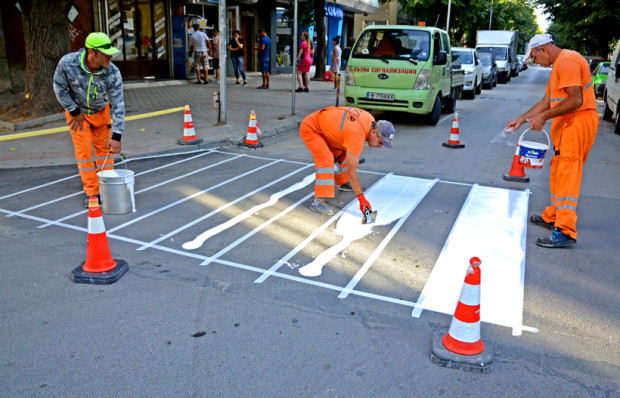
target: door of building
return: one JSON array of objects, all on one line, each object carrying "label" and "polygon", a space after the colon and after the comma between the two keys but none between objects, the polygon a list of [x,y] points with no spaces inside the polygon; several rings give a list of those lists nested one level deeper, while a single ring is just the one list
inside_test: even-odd
[{"label": "door of building", "polygon": [[152,78],[170,78],[169,53],[169,41],[167,37],[167,26],[168,22],[165,4],[165,0],[106,0],[99,2],[100,13],[105,19],[104,23],[114,44],[121,52],[112,60],[119,68],[124,80]]}]

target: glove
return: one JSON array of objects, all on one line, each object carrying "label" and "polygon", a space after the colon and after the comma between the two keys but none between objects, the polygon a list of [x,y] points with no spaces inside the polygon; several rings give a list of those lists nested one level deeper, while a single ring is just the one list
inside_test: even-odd
[{"label": "glove", "polygon": [[365,216],[365,209],[368,208],[371,213],[372,211],[372,209],[369,202],[366,199],[364,195],[365,194],[361,194],[356,197],[358,198],[360,205],[360,209],[363,215],[364,214]]}]

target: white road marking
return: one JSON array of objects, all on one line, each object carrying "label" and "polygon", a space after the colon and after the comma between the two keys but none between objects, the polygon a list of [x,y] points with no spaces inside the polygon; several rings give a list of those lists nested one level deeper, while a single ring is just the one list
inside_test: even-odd
[{"label": "white road marking", "polygon": [[529,190],[519,191],[474,185],[468,196],[412,313],[413,317],[419,317],[424,309],[447,314],[454,314],[470,257],[475,256],[482,260],[481,299],[481,321],[513,328],[513,335],[520,335],[524,328],[522,324],[524,291],[525,259],[525,241]]}]

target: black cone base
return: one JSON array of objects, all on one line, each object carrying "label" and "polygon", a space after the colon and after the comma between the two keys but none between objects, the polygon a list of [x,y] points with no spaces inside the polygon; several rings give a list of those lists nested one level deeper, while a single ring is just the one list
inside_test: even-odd
[{"label": "black cone base", "polygon": [[525,183],[530,181],[530,178],[527,176],[522,177],[518,176],[511,176],[510,174],[506,173],[503,175],[503,179],[509,181],[519,182],[523,182]]},{"label": "black cone base", "polygon": [[121,259],[114,259],[117,263],[115,268],[109,271],[98,273],[92,273],[84,271],[82,267],[85,262],[71,271],[71,279],[74,283],[93,284],[98,285],[111,284],[117,281],[127,272],[128,268],[127,262]]},{"label": "black cone base", "polygon": [[483,340],[485,348],[482,353],[475,355],[462,355],[451,352],[443,345],[442,339],[445,333],[437,332],[433,336],[431,356],[432,362],[443,367],[460,369],[466,371],[482,373],[490,372],[493,364],[493,355],[492,348],[489,342]]}]

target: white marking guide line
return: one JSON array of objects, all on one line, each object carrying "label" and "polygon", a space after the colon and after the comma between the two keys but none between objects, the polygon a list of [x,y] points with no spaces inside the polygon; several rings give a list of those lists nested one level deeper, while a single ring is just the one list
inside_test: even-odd
[{"label": "white marking guide line", "polygon": [[452,315],[456,307],[470,258],[476,256],[482,260],[481,299],[481,321],[509,327],[513,329],[512,335],[521,335],[522,330],[533,330],[522,325],[523,314],[525,264],[525,245],[529,191],[519,191],[474,185],[469,194],[412,313],[413,317],[419,317],[424,309]]},{"label": "white marking guide line", "polygon": [[[142,246],[136,250],[144,250],[149,247],[150,244],[156,244],[192,226],[233,205],[246,198],[283,180],[311,166],[312,165],[306,165],[304,166],[254,190],[220,207],[195,220],[180,227],[154,240],[145,246]],[[233,180],[244,176],[250,173],[250,172],[234,178]],[[273,162],[263,167],[273,164]],[[218,184],[223,186],[223,183]],[[231,179],[227,182],[233,181]]]},{"label": "white marking guide line", "polygon": [[193,240],[185,243],[182,245],[183,249],[190,250],[194,250],[202,246],[207,239],[235,225],[263,209],[274,205],[282,197],[290,193],[301,189],[313,183],[315,179],[315,174],[313,173],[304,178],[302,181],[295,184],[286,189],[271,195],[269,200],[266,202],[251,208],[231,219],[202,233]]},{"label": "white marking guide line", "polygon": [[[84,194],[83,190],[75,193],[63,196],[55,199],[51,199],[37,205],[16,212],[12,212],[8,217],[25,213],[32,210],[57,202],[61,201],[70,197]],[[172,166],[179,163],[191,160],[210,153],[214,151],[208,151],[195,156],[165,165],[136,174],[136,176],[154,171],[160,169]],[[50,183],[43,184],[17,193],[5,196],[6,197],[28,192],[28,191],[44,187],[54,183],[58,183],[74,177],[79,177],[79,174],[74,176],[63,178]],[[87,212],[87,210],[83,210],[57,221],[64,221],[64,220]],[[52,224],[45,224],[47,225],[39,226],[39,228],[43,228]],[[126,162],[122,162],[116,164],[118,165]]]},{"label": "white marking guide line", "polygon": [[[393,237],[420,202],[428,193],[437,182],[438,178],[432,181],[405,177],[389,176],[392,181],[390,182],[399,184],[402,188],[398,195],[393,202],[397,201],[403,196],[406,204],[402,210],[405,210],[405,214],[401,215],[398,221],[356,274],[339,295],[338,298],[345,299],[359,282]],[[395,215],[400,213],[401,209],[392,209],[390,205],[390,210]],[[376,190],[384,190],[384,186],[377,186]],[[403,177],[411,181],[402,181]],[[378,213],[378,221],[381,213]],[[379,202],[378,206],[382,205]],[[405,209],[408,205],[408,210]]]},{"label": "white marking guide line", "polygon": [[[260,166],[222,182],[188,196],[183,197],[183,198],[138,217],[115,227],[109,231],[112,232],[119,230],[144,219],[152,216],[173,207],[190,200],[197,196],[218,188],[236,180],[252,174],[279,162],[277,160],[270,163]],[[221,163],[229,161],[229,159],[219,162]]]}]

